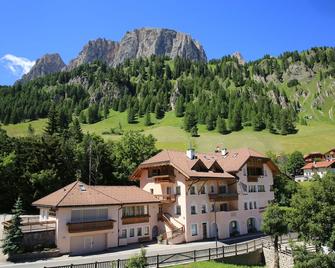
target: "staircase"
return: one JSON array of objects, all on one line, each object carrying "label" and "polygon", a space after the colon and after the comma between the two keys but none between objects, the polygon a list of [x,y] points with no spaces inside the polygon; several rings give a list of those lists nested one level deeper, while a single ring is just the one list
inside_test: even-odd
[{"label": "staircase", "polygon": [[[159,220],[163,221],[164,223],[171,231],[165,232],[161,234],[162,239],[162,243],[163,241],[168,244],[177,244],[185,241],[185,236],[184,238],[185,229],[184,225],[180,223],[175,219],[168,213],[162,213],[160,214],[159,215]],[[171,220],[171,218],[173,218],[175,222],[179,224],[178,228]]]}]

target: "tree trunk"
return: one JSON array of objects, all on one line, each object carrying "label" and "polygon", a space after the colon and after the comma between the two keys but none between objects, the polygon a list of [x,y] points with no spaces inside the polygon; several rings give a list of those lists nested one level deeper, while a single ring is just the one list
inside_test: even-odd
[{"label": "tree trunk", "polygon": [[274,248],[274,255],[273,268],[280,268],[279,261],[278,243],[278,236],[276,236],[278,235],[274,236],[274,244],[273,242]]}]

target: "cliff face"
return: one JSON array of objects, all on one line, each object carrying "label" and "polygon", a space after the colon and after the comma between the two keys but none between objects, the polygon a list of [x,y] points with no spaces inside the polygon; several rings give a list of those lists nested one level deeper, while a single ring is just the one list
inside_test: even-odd
[{"label": "cliff face", "polygon": [[102,61],[111,66],[115,66],[122,63],[127,59],[146,57],[153,55],[167,56],[171,58],[180,57],[194,61],[208,61],[203,47],[189,35],[168,29],[154,28],[141,28],[126,33],[120,42],[113,41],[100,38],[88,42],[76,58],[72,59],[67,66],[64,63],[58,54],[54,54],[46,55],[37,61],[34,67],[20,80],[24,82],[34,78],[63,70],[70,70],[77,67],[82,64],[94,62],[96,60]]},{"label": "cliff face", "polygon": [[71,60],[67,67],[67,69],[72,69],[79,66],[80,65],[86,63],[91,63],[96,60],[102,61],[108,63],[106,64],[110,64],[114,62],[115,55],[118,49],[119,45],[117,42],[112,41],[100,38],[99,39],[91,41],[88,42],[84,47],[76,59]]},{"label": "cliff face", "polygon": [[167,56],[171,58],[180,57],[196,61],[206,61],[207,59],[205,52],[201,45],[190,36],[182,33],[167,29],[147,28],[142,28],[127,33],[122,39],[115,59],[113,65],[121,64],[125,60],[131,58],[147,57],[154,55]]},{"label": "cliff face", "polygon": [[23,75],[23,76],[20,81],[20,82],[24,82],[29,81],[42,76],[53,73],[61,71],[66,65],[65,64],[58,53],[53,53],[55,54],[47,54],[38,59],[35,64],[27,74]]}]

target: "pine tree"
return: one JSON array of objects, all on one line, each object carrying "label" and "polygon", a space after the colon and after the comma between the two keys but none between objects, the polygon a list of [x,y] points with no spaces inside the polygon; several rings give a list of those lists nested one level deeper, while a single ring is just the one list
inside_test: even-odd
[{"label": "pine tree", "polygon": [[157,101],[155,108],[155,112],[157,120],[158,119],[162,119],[164,116],[164,111],[162,105],[158,102]]},{"label": "pine tree", "polygon": [[132,107],[129,107],[128,110],[128,118],[127,116],[128,120],[127,118],[129,124],[132,124],[136,122],[136,118],[135,113]]},{"label": "pine tree", "polygon": [[82,123],[87,123],[86,118],[85,112],[83,109],[79,114],[79,121]]},{"label": "pine tree", "polygon": [[109,114],[109,108],[107,104],[105,104],[104,107],[104,112],[103,110],[104,114],[104,119],[107,119]]},{"label": "pine tree", "polygon": [[219,116],[218,117],[216,123],[217,131],[222,134],[226,134],[228,133],[225,122],[224,118],[223,118]]},{"label": "pine tree", "polygon": [[152,125],[150,112],[146,112],[144,120],[144,124],[145,126],[149,126]]},{"label": "pine tree", "polygon": [[75,118],[72,123],[72,126],[70,128],[70,133],[74,139],[78,142],[81,142],[83,139],[83,134],[80,124],[79,120],[76,118]]},{"label": "pine tree", "polygon": [[46,128],[44,130],[45,133],[49,135],[52,135],[56,133],[59,133],[59,118],[58,113],[54,105],[52,105],[49,111],[48,115],[48,119]]},{"label": "pine tree", "polygon": [[206,122],[207,130],[209,130],[210,131],[215,129],[215,118],[212,112],[210,110],[206,118]]},{"label": "pine tree", "polygon": [[240,109],[236,108],[235,108],[233,113],[229,122],[230,129],[233,131],[237,131],[241,129],[242,128],[241,115]]},{"label": "pine tree", "polygon": [[198,133],[198,129],[197,125],[194,125],[191,130],[190,132],[192,137],[198,137],[199,136]]},{"label": "pine tree", "polygon": [[176,102],[175,111],[176,117],[180,117],[184,116],[184,98],[181,94],[180,98],[179,96]]},{"label": "pine tree", "polygon": [[28,135],[31,136],[33,136],[35,134],[35,130],[30,123],[28,126],[27,132],[28,130]]},{"label": "pine tree", "polygon": [[197,118],[195,108],[193,104],[191,102],[187,107],[184,118],[184,129],[189,132],[190,132],[193,127],[196,126],[197,122]]},{"label": "pine tree", "polygon": [[13,217],[12,217],[10,226],[5,231],[5,238],[3,241],[2,250],[4,254],[8,254],[10,256],[11,254],[20,253],[23,251],[23,245],[22,243],[23,239],[23,235],[21,227],[22,225],[21,221],[21,216],[23,212],[23,207],[21,198],[19,197],[16,202],[12,210]]}]

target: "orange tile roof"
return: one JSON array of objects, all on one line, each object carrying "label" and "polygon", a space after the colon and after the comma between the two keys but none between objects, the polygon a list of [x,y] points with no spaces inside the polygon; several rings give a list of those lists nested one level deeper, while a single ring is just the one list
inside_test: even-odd
[{"label": "orange tile roof", "polygon": [[[196,159],[190,159],[186,156],[185,152],[166,150],[164,150],[140,164],[131,177],[131,178],[135,179],[138,171],[143,168],[151,166],[166,165],[172,165],[178,170],[186,176],[190,178],[192,177],[217,178],[234,178],[234,176],[228,173],[233,173],[238,172],[243,165],[250,157],[254,157],[261,158],[267,161],[272,161],[260,153],[248,148],[243,148],[241,149],[231,150],[224,156],[220,153],[196,153]],[[199,159],[203,162],[206,167],[209,168],[216,162],[219,164],[224,171],[223,173],[219,172],[198,172],[191,169]],[[272,163],[275,168],[276,169],[275,165]]]},{"label": "orange tile roof", "polygon": [[149,193],[135,186],[90,186],[79,181],[76,181],[40,199],[32,203],[35,206],[60,207],[85,206],[112,205],[116,205],[138,203],[149,203],[160,202]]},{"label": "orange tile roof", "polygon": [[314,162],[306,164],[302,169],[310,169],[321,168],[325,168],[329,167],[333,164],[335,163],[335,160],[330,160],[332,161],[326,160],[325,161],[321,161],[313,163]]}]

